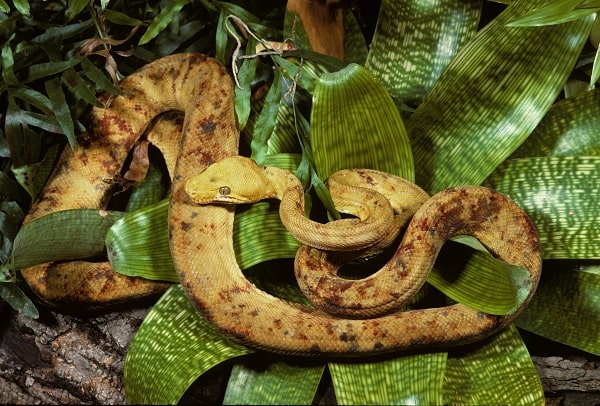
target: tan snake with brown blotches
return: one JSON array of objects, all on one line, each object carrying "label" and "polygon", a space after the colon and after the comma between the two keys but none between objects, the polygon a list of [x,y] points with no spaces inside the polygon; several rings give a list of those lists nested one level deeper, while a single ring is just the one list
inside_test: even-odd
[{"label": "tan snake with brown blotches", "polygon": [[[481,187],[460,187],[444,191],[427,200],[416,212],[396,252],[383,269],[362,283],[353,293],[348,281],[342,282],[327,275],[334,298],[321,307],[327,310],[336,304],[336,295],[346,290],[352,294],[342,302],[365,303],[354,307],[374,307],[377,317],[365,318],[338,317],[321,310],[285,301],[260,290],[245,278],[236,262],[233,244],[233,223],[235,206],[221,203],[196,204],[185,190],[187,182],[213,164],[238,154],[239,135],[236,125],[231,80],[222,65],[210,58],[195,54],[180,54],[163,58],[147,65],[121,82],[123,95],[115,97],[107,108],[93,110],[97,134],[72,153],[67,152],[27,221],[50,212],[71,207],[99,207],[109,187],[101,180],[117,176],[129,150],[156,117],[167,110],[183,110],[185,118],[181,139],[171,140],[165,150],[172,151],[173,143],[178,143],[169,210],[169,241],[174,264],[185,291],[201,314],[228,337],[253,347],[285,354],[345,356],[388,352],[427,346],[448,346],[464,344],[489,336],[512,321],[529,300],[539,280],[541,265],[541,254],[536,232],[528,217],[517,205],[501,194]],[[386,313],[396,308],[406,295],[395,288],[405,283],[409,292],[415,291],[424,280],[443,242],[455,234],[473,234],[495,255],[503,261],[526,268],[530,275],[531,290],[528,297],[514,314],[503,316],[488,315],[461,304],[438,308]],[[334,274],[336,264],[331,252],[305,246],[299,252],[296,263],[310,271],[307,279],[320,277],[325,273]],[[44,291],[40,286],[53,276],[47,271],[42,277],[26,279],[38,293]],[[218,184],[220,191],[231,193],[232,185]],[[67,190],[76,184],[77,196]],[[351,225],[348,229],[348,239],[355,233]],[[87,165],[95,165],[92,171],[84,170]],[[190,193],[199,189],[191,183]]]}]

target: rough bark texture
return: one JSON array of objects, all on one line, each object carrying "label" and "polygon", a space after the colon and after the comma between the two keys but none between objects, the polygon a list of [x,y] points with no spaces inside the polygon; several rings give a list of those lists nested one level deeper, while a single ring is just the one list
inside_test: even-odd
[{"label": "rough bark texture", "polygon": [[[124,404],[126,400],[122,382],[124,358],[128,346],[148,309],[136,308],[90,317],[80,317],[58,313],[43,309],[39,321],[17,314],[4,303],[0,303],[0,404]],[[600,357],[573,351],[572,353],[555,356],[532,356],[533,361],[542,379],[549,405],[600,405]],[[221,401],[231,365],[222,365],[205,375],[194,389],[187,393],[181,403],[188,404],[213,404]],[[315,400],[319,404],[331,404],[335,398],[329,384],[324,383]]]}]

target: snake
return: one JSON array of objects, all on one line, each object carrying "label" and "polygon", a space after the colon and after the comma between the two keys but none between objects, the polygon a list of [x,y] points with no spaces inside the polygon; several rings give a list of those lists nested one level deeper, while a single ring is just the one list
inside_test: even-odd
[{"label": "snake", "polygon": [[[535,228],[525,212],[508,198],[495,191],[480,187],[455,187],[439,193],[419,204],[395,252],[382,269],[366,285],[383,274],[389,280],[380,282],[385,291],[366,293],[371,296],[386,295],[398,302],[397,291],[391,286],[405,280],[413,287],[425,278],[443,242],[456,234],[470,234],[476,237],[499,259],[524,268],[530,274],[528,295],[516,311],[509,315],[490,315],[459,303],[437,308],[394,311],[397,304],[373,317],[339,317],[321,308],[286,301],[259,289],[245,277],[236,261],[233,243],[233,223],[237,201],[194,201],[198,178],[212,166],[239,153],[239,133],[235,117],[233,84],[224,66],[208,56],[192,53],[172,55],[153,61],[120,82],[122,93],[112,98],[109,105],[94,110],[92,115],[96,131],[79,149],[63,154],[51,179],[28,220],[69,206],[62,201],[76,189],[78,194],[91,199],[96,206],[107,192],[105,178],[114,177],[120,171],[127,152],[161,114],[171,110],[184,111],[183,129],[166,148],[176,155],[172,178],[168,217],[169,244],[175,268],[184,291],[200,314],[227,337],[250,347],[282,354],[341,357],[378,354],[424,347],[442,347],[462,345],[490,336],[510,323],[529,301],[538,283],[541,271],[541,251]],[[334,255],[336,251],[305,245],[298,252],[295,262],[316,275],[323,275],[336,265]],[[44,291],[39,285],[47,282],[53,272],[47,272],[43,278],[30,278],[28,282],[34,291]],[[377,173],[365,170],[357,176],[373,180]],[[97,272],[89,283],[96,283],[108,274]],[[232,184],[218,184],[221,194],[233,188]],[[364,293],[360,287],[349,301],[358,301]],[[72,205],[79,206],[83,197],[72,197]],[[91,165],[94,169],[82,175],[83,167]],[[348,236],[354,235],[353,226],[348,226]],[[63,275],[65,285],[71,282]]]},{"label": "snake", "polygon": [[340,252],[355,252],[357,256],[368,256],[376,254],[392,243],[401,230],[402,224],[414,213],[414,209],[429,196],[421,188],[399,177],[386,176],[395,180],[388,183],[384,173],[373,170],[340,170],[327,177],[327,185],[336,210],[354,217],[321,224],[304,216],[305,208],[304,189],[297,177],[289,171],[275,167],[261,166],[248,157],[232,155],[208,167],[201,175],[193,177],[186,183],[185,191],[194,202],[201,205],[209,203],[240,204],[249,204],[268,199],[276,199],[280,201],[279,208],[280,219],[289,232],[302,244],[324,250]]}]

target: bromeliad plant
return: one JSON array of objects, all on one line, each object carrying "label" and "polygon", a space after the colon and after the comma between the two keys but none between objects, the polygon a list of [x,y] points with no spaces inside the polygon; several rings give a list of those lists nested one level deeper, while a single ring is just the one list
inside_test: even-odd
[{"label": "bromeliad plant", "polygon": [[[32,17],[39,2],[14,1],[14,10],[2,1],[2,83],[5,137],[0,145],[4,166],[1,175],[4,282],[0,285],[2,296],[20,310],[35,315],[35,309],[13,282],[17,279],[11,270],[51,257],[33,258],[32,234],[26,227],[14,238],[29,199],[16,180],[34,197],[52,165],[51,154],[38,165],[29,152],[45,143],[31,128],[64,135],[73,145],[85,106],[96,102],[97,91],[117,91],[113,83],[92,63],[103,57],[106,72],[115,80],[146,61],[174,52],[190,50],[212,53],[229,66],[236,80],[236,110],[246,149],[257,162],[292,169],[311,192],[314,213],[324,213],[329,204],[322,180],[339,168],[370,167],[407,177],[432,193],[456,184],[483,184],[509,195],[528,212],[539,230],[545,260],[542,281],[532,302],[516,323],[517,327],[594,354],[600,354],[600,275],[599,202],[600,148],[596,53],[585,41],[598,35],[593,14],[600,5],[592,1],[513,1],[487,24],[480,24],[481,15],[491,4],[473,0],[450,0],[441,5],[417,0],[383,1],[372,42],[368,48],[360,30],[361,15],[343,9],[344,33],[344,62],[310,51],[315,45],[303,27],[312,23],[290,6],[286,12],[281,5],[198,1],[202,7],[186,6],[191,0],[171,0],[151,10],[141,5],[124,10],[122,3],[71,1],[59,21],[43,23]],[[200,374],[235,357],[224,403],[311,403],[326,367],[329,371],[338,403],[432,403],[543,404],[544,394],[526,348],[514,325],[485,342],[447,351],[434,351],[349,362],[303,361],[273,356],[264,368],[256,370],[244,355],[254,352],[218,334],[196,311],[176,284],[153,307],[130,346],[125,365],[125,387],[130,403],[176,403]],[[128,212],[111,224],[99,224],[97,237],[89,246],[107,245],[113,269],[127,274],[177,282],[169,256],[166,232],[166,205],[158,171],[150,172],[148,180],[132,193]],[[470,240],[457,240],[442,254],[418,300],[420,304],[449,298],[495,314],[509,313],[527,292],[520,269],[497,261]],[[298,243],[284,231],[272,205],[261,203],[237,211],[235,230],[236,259],[253,283],[288,300],[303,301],[291,277],[291,262]],[[53,242],[67,234],[55,226],[46,237]],[[83,227],[61,218],[57,223],[75,232]],[[149,192],[155,204],[139,209]],[[373,264],[356,266],[373,272]]]}]

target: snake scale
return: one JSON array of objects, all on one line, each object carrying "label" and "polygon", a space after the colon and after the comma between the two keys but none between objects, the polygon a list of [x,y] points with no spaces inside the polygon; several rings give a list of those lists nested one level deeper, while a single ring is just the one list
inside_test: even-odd
[{"label": "snake scale", "polygon": [[[210,166],[238,154],[239,135],[235,121],[232,83],[224,67],[209,57],[189,53],[169,56],[150,63],[121,82],[122,95],[114,97],[108,106],[93,110],[96,133],[83,140],[75,150],[65,152],[40,198],[27,217],[26,222],[50,212],[78,207],[102,208],[109,190],[103,179],[117,176],[129,150],[162,112],[181,109],[185,115],[182,133],[172,136],[158,136],[152,140],[165,155],[173,174],[168,219],[170,250],[183,288],[201,314],[228,337],[252,347],[285,354],[343,356],[381,353],[430,346],[449,346],[465,344],[491,335],[512,321],[529,300],[539,279],[541,266],[541,253],[535,229],[527,216],[517,205],[501,194],[481,187],[457,187],[445,191],[405,209],[391,208],[374,196],[386,219],[413,216],[399,246],[383,268],[370,277],[355,283],[336,277],[340,253],[304,245],[295,259],[301,283],[317,303],[317,308],[287,302],[260,290],[245,278],[236,262],[233,244],[233,223],[236,201],[199,201],[197,184],[189,181],[194,178],[201,185],[211,181],[202,175]],[[437,308],[391,312],[423,283],[442,244],[454,234],[473,234],[498,258],[526,269],[530,273],[531,293],[515,313],[507,316],[488,315],[460,304]],[[61,304],[64,300],[50,297],[51,281],[58,278],[57,285],[71,296],[67,303],[89,293],[77,287],[66,287],[87,280],[87,284],[99,284],[105,292],[112,287],[104,280],[118,278],[129,294],[139,288],[144,295],[163,286],[119,276],[104,268],[76,277],[57,271],[55,264],[43,264],[36,270],[24,270],[28,284],[50,303]],[[352,174],[370,183],[387,183],[389,175],[363,169]],[[235,193],[235,184],[218,184],[217,191],[223,195]],[[348,236],[354,235],[353,225],[348,225]],[[391,240],[387,229],[383,240]],[[68,266],[78,267],[80,263],[75,261]]]}]

